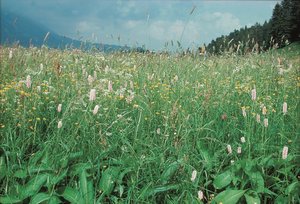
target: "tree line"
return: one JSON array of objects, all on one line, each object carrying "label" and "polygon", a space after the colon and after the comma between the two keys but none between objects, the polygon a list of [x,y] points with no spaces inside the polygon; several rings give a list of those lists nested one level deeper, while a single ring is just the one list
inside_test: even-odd
[{"label": "tree line", "polygon": [[238,30],[235,30],[226,36],[223,35],[210,42],[206,47],[207,51],[212,54],[220,54],[228,52],[235,52],[239,54],[245,54],[251,52],[259,52],[267,50],[271,48],[278,48],[283,47],[290,43],[297,41],[300,41],[300,0],[284,0],[280,3],[277,3],[273,10],[272,18],[268,21],[265,21],[262,25],[258,23],[250,27],[246,26]]}]

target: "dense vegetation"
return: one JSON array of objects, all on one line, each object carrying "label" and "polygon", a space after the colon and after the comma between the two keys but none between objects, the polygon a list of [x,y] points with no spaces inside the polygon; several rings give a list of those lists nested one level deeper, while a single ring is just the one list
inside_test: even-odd
[{"label": "dense vegetation", "polygon": [[83,52],[76,50],[56,50],[45,48],[1,47],[0,104],[0,203],[195,203],[300,203],[299,190],[300,159],[299,142],[299,88],[300,84],[299,67],[300,44],[293,44],[285,49],[273,50],[260,55],[254,54],[245,57],[238,55],[224,55],[217,57],[212,56],[205,59],[188,55],[179,57],[162,54],[122,53],[108,54]]},{"label": "dense vegetation", "polygon": [[300,0],[283,0],[280,4],[276,4],[275,8],[274,8],[272,17],[267,23],[267,21],[262,25],[257,23],[249,28],[246,26],[240,30],[236,30],[232,32],[226,36],[222,36],[213,41],[207,45],[207,49],[209,53],[220,54],[227,52],[236,52],[242,54],[248,53],[254,51],[259,52],[267,50],[271,48],[283,47],[291,42],[295,42],[300,40]]}]

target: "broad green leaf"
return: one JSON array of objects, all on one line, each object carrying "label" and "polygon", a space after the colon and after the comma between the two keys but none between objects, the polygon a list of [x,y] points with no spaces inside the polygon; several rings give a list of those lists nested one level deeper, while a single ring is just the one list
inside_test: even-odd
[{"label": "broad green leaf", "polygon": [[0,182],[1,180],[2,179],[6,176],[6,165],[4,156],[1,156],[0,159]]},{"label": "broad green leaf", "polygon": [[257,193],[258,192],[253,191],[249,191],[244,194],[246,199],[247,204],[260,204],[260,199]]},{"label": "broad green leaf", "polygon": [[58,204],[62,203],[58,197],[59,196],[56,196],[52,195],[49,200],[48,203],[49,204]]},{"label": "broad green leaf", "polygon": [[161,179],[162,183],[162,184],[166,184],[175,173],[178,169],[180,166],[180,161],[176,161],[167,166],[163,172],[160,179]]},{"label": "broad green leaf", "polygon": [[251,172],[249,176],[250,180],[252,184],[252,189],[259,193],[263,192],[264,190],[264,180],[260,172],[256,171],[258,172]]},{"label": "broad green leaf", "polygon": [[37,194],[40,189],[45,183],[49,175],[47,174],[40,174],[42,175],[38,175],[31,179],[25,186],[23,192],[20,193],[26,198],[36,194]]},{"label": "broad green leaf", "polygon": [[146,197],[152,196],[159,193],[165,192],[171,190],[175,190],[180,188],[180,184],[172,184],[168,185],[164,185],[151,188],[150,187],[146,188],[144,192],[143,191],[141,197],[144,198],[148,198]]},{"label": "broad green leaf", "polygon": [[31,204],[37,204],[41,203],[50,199],[51,195],[44,193],[39,193],[35,195],[34,195],[31,200],[30,203]]},{"label": "broad green leaf", "polygon": [[23,201],[24,200],[16,196],[3,196],[5,197],[0,197],[0,203],[3,204],[8,204],[19,203]]},{"label": "broad green leaf", "polygon": [[216,196],[213,200],[215,202],[219,204],[219,203],[226,204],[233,204],[238,203],[239,199],[244,195],[245,191],[246,190],[229,190],[231,189],[223,191]]},{"label": "broad green leaf", "polygon": [[114,187],[115,183],[115,182],[118,178],[119,172],[120,171],[118,167],[110,167],[106,169],[102,174],[99,185],[99,190],[101,190],[104,194],[109,195],[112,191]]},{"label": "broad green leaf", "polygon": [[212,168],[213,164],[213,160],[214,160],[210,153],[208,152],[207,148],[198,141],[197,144],[197,149],[199,152],[201,156],[204,161],[202,161],[203,164],[206,169],[210,170]]},{"label": "broad green leaf", "polygon": [[23,179],[27,177],[27,171],[23,169],[19,169],[21,170],[17,170],[14,174],[14,177],[18,178]]},{"label": "broad green leaf", "polygon": [[288,195],[292,194],[294,192],[299,192],[300,184],[300,182],[296,181],[297,182],[294,182],[287,187],[285,191],[285,194]]},{"label": "broad green leaf", "polygon": [[57,175],[51,176],[50,178],[50,182],[52,185],[56,185],[58,183],[66,177],[68,172],[68,169],[66,169],[64,170]]},{"label": "broad green leaf", "polygon": [[233,178],[232,173],[228,170],[223,173],[218,175],[219,176],[216,176],[213,182],[213,186],[214,185],[216,189],[221,189],[227,186],[228,185],[229,185]]},{"label": "broad green leaf", "polygon": [[72,203],[73,204],[78,204],[76,203],[80,204],[85,203],[83,198],[82,198],[80,193],[79,191],[75,189],[70,187],[66,187],[62,195],[61,196],[65,199]]},{"label": "broad green leaf", "polygon": [[282,195],[278,196],[275,200],[275,204],[285,204],[289,203],[289,201],[288,197],[284,196],[285,195]]},{"label": "broad green leaf", "polygon": [[82,196],[85,201],[85,203],[93,203],[94,193],[93,183],[92,182],[87,180],[87,175],[85,170],[83,170],[80,175],[80,189]]}]

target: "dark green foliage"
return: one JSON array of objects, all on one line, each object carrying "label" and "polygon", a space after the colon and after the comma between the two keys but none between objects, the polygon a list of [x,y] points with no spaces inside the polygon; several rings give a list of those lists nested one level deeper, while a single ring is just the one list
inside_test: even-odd
[{"label": "dark green foliage", "polygon": [[288,44],[300,40],[300,1],[296,0],[284,0],[279,4],[274,7],[272,16],[270,20],[265,22],[261,25],[257,23],[249,28],[246,26],[240,30],[236,30],[232,32],[228,35],[219,37],[215,40],[213,40],[208,44],[207,49],[209,53],[217,54],[221,54],[225,52],[235,52],[239,54],[245,54],[251,52],[259,52],[267,50],[271,48],[283,47]]}]

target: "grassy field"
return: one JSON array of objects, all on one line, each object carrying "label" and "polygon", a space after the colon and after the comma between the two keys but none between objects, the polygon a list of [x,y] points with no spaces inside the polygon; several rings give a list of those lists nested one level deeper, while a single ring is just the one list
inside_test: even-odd
[{"label": "grassy field", "polygon": [[0,203],[204,203],[258,203],[299,203],[300,175],[300,130],[299,126],[300,78],[300,43],[278,50],[274,50],[261,54],[211,56],[207,58],[187,56],[171,56],[160,54],[122,53],[109,54],[41,48],[1,47],[0,101]]}]

